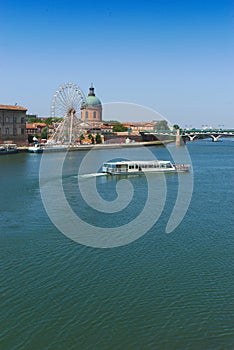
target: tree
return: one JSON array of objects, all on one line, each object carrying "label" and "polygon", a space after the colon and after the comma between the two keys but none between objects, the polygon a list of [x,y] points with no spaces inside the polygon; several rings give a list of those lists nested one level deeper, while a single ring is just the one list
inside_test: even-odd
[{"label": "tree", "polygon": [[168,124],[166,120],[162,120],[160,121],[156,121],[155,124],[155,129],[158,130],[169,130],[169,128]]},{"label": "tree", "polygon": [[92,134],[90,133],[89,132],[88,137],[91,141],[92,143],[93,145],[94,143],[94,138]]},{"label": "tree", "polygon": [[28,136],[28,143],[33,143],[33,138],[34,136],[30,134]]},{"label": "tree", "polygon": [[48,128],[46,127],[44,127],[41,132],[41,138],[43,139],[47,139],[48,133]]},{"label": "tree", "polygon": [[48,125],[52,125],[53,121],[55,124],[56,122],[60,122],[64,119],[62,118],[53,117],[49,117],[45,119],[44,122]]},{"label": "tree", "polygon": [[102,143],[101,135],[98,133],[97,132],[96,139],[96,143],[98,144]]},{"label": "tree", "polygon": [[174,124],[176,125],[173,125],[173,129],[177,130],[181,128],[180,127],[178,124]]},{"label": "tree", "polygon": [[113,132],[123,132],[128,131],[128,128],[124,126],[120,123],[119,123],[113,126]]}]

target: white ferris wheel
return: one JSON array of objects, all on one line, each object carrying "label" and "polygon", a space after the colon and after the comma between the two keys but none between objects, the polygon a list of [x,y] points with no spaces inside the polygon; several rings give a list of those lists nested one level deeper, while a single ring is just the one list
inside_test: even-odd
[{"label": "white ferris wheel", "polygon": [[51,107],[51,117],[63,118],[62,123],[57,127],[55,132],[53,136],[53,140],[58,143],[72,144],[75,140],[80,134],[80,123],[79,121],[81,105],[85,98],[83,91],[75,84],[71,83],[65,83],[59,87],[53,97]]}]

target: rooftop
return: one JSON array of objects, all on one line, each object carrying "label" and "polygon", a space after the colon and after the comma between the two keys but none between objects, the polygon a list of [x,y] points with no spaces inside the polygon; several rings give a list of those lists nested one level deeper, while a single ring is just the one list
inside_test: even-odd
[{"label": "rooftop", "polygon": [[10,105],[0,105],[0,110],[8,110],[23,111],[27,111],[27,109],[21,106],[15,105],[14,106]]}]

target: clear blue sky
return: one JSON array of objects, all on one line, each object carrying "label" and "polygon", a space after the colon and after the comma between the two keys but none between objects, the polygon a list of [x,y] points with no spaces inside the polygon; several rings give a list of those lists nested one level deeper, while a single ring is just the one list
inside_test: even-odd
[{"label": "clear blue sky", "polygon": [[160,113],[173,124],[185,125],[199,127],[204,124],[216,126],[234,127],[234,0],[190,0],[98,1],[60,0],[22,1],[2,0],[1,5],[0,42],[0,104],[12,104],[17,103],[28,108],[28,112],[49,117],[52,97],[58,86],[66,82],[77,83],[86,94],[92,81],[97,95],[103,102],[115,102],[122,101],[140,104],[152,108]]}]

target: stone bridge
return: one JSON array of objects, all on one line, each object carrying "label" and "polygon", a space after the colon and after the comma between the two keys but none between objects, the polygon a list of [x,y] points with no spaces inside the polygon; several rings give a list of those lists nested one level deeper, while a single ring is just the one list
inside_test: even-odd
[{"label": "stone bridge", "polygon": [[198,129],[192,128],[194,129],[189,129],[167,130],[157,130],[151,131],[146,130],[141,132],[141,134],[150,134],[155,136],[156,137],[161,135],[166,136],[166,135],[171,136],[175,136],[176,138],[176,142],[177,144],[181,143],[181,138],[185,141],[187,140],[192,141],[197,137],[202,136],[205,138],[212,138],[212,141],[217,142],[220,137],[234,137],[234,129]]}]

